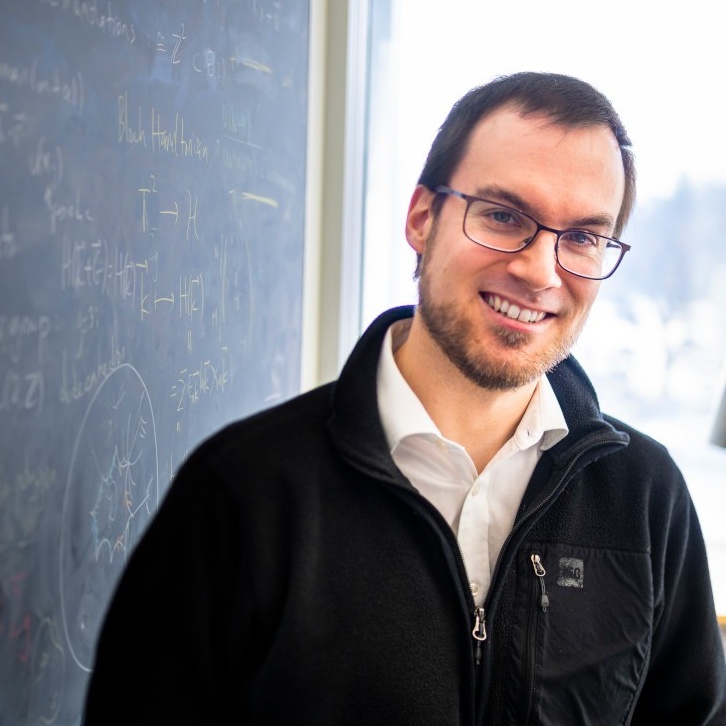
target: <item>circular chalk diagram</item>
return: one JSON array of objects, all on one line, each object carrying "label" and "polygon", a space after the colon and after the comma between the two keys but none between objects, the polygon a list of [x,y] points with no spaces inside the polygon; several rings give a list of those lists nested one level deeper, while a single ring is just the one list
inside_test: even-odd
[{"label": "circular chalk diagram", "polygon": [[106,608],[130,553],[159,504],[157,439],[151,400],[142,378],[133,366],[124,363],[109,375],[96,390],[85,413],[74,445],[63,504],[60,545],[60,592],[64,633],[74,660],[82,670],[91,671],[97,637]]}]

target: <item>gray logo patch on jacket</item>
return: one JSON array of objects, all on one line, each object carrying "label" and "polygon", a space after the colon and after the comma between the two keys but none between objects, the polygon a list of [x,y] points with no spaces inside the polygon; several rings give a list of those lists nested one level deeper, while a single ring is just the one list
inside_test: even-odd
[{"label": "gray logo patch on jacket", "polygon": [[584,564],[582,559],[567,557],[563,557],[559,559],[559,573],[557,581],[558,585],[563,587],[584,588]]}]

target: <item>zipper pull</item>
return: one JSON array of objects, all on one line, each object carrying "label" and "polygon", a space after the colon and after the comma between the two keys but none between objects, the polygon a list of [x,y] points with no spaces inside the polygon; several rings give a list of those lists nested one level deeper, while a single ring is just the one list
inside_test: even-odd
[{"label": "zipper pull", "polygon": [[475,662],[477,666],[481,663],[482,657],[482,642],[487,638],[485,618],[485,611],[483,607],[477,607],[474,611],[475,620],[472,635],[475,641]]},{"label": "zipper pull", "polygon": [[541,562],[539,554],[533,553],[530,558],[534,569],[535,575],[538,577],[541,589],[541,594],[539,598],[539,605],[542,609],[544,613],[549,605],[549,599],[546,592],[546,588],[544,578],[546,572]]}]

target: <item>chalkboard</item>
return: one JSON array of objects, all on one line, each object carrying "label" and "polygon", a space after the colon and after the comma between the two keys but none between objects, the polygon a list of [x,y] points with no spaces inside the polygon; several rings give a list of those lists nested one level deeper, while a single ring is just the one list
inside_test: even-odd
[{"label": "chalkboard", "polygon": [[228,422],[295,395],[299,388],[300,368],[309,6],[301,0],[4,0],[0,14],[0,616],[0,724],[78,724],[97,636],[111,593],[128,558],[182,460],[203,439]]}]

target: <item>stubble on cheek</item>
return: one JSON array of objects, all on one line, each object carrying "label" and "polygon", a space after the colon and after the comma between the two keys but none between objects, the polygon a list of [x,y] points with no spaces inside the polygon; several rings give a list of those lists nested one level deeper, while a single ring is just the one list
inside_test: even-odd
[{"label": "stubble on cheek", "polygon": [[[439,348],[454,366],[469,380],[481,388],[492,390],[510,390],[526,384],[531,380],[531,375],[523,375],[524,369],[519,365],[512,365],[495,359],[491,352],[481,342],[477,342],[478,336],[474,326],[468,319],[447,305],[434,303],[431,298],[424,278],[421,282],[417,312],[430,336]],[[499,342],[510,349],[516,350],[525,346],[531,337],[527,334],[502,328],[496,331]]]},{"label": "stubble on cheek", "polygon": [[[482,339],[474,323],[452,305],[433,302],[425,274],[420,281],[418,312],[430,336],[444,354],[466,378],[478,386],[488,390],[512,390],[527,385],[545,374],[566,357],[580,332],[581,326],[569,335],[555,339],[550,345],[539,350],[527,350],[534,342],[536,332],[517,331],[502,325],[491,328],[493,336],[488,346]],[[502,356],[503,349],[509,350],[511,354]]]},{"label": "stubble on cheek", "polygon": [[457,310],[455,302],[437,298],[432,288],[433,278],[431,271],[436,256],[434,252],[437,244],[435,224],[427,244],[427,252],[421,260],[419,283],[419,299],[417,310],[431,338],[450,361],[465,377],[478,386],[490,390],[512,390],[527,385],[551,370],[567,356],[579,336],[587,316],[579,324],[567,331],[562,331],[542,347],[536,348],[536,338],[540,333],[514,330],[503,324],[490,327],[489,343],[485,342],[475,321],[469,318],[464,310]]}]

